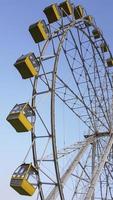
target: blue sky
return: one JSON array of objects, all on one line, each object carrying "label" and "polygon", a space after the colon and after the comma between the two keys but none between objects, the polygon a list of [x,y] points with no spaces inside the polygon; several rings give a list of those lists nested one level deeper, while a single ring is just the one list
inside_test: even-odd
[{"label": "blue sky", "polygon": [[[8,113],[11,109],[14,104],[20,102],[20,103],[26,99],[29,99],[30,92],[29,91],[29,83],[21,80],[19,75],[13,66],[13,64],[18,57],[22,54],[32,51],[36,52],[36,45],[33,41],[28,31],[29,25],[35,22],[40,19],[45,18],[43,11],[44,8],[50,4],[55,2],[59,3],[62,1],[46,0],[9,0],[0,0],[0,75],[1,73],[0,80],[1,98],[0,109],[1,113],[0,122],[1,127],[0,140],[0,156],[1,160],[0,181],[0,198],[5,200],[9,199],[14,200],[23,200],[29,198],[22,197],[18,195],[9,187],[9,183],[11,175],[14,170],[21,162],[24,157],[25,153],[27,152],[27,148],[30,143],[30,139],[28,134],[20,135],[16,134],[14,130],[5,120]],[[73,1],[76,5],[81,4],[85,7],[88,13],[94,16],[98,25],[103,31],[104,35],[108,42],[112,52],[113,52],[113,10],[113,0],[97,0],[93,1],[89,0],[77,0]]]}]

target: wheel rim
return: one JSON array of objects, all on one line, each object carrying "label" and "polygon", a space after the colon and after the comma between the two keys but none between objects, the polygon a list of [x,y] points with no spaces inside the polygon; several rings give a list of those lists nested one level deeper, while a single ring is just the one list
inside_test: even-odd
[{"label": "wheel rim", "polygon": [[[100,49],[101,42],[106,43],[106,42],[101,32],[99,39],[95,40],[92,34],[92,29],[97,28],[96,24],[91,24],[91,26],[86,26],[86,21],[83,20],[76,23],[75,20],[67,17],[68,24],[65,24],[65,20],[61,19],[61,23],[56,23],[55,27],[52,25],[47,25],[51,34],[49,40],[43,45],[38,45],[39,56],[37,59],[39,63],[39,75],[35,78],[33,83],[30,79],[33,88],[32,97],[32,108],[37,115],[31,119],[33,125],[33,129],[31,132],[31,138],[32,158],[35,166],[38,172],[37,178],[38,182],[38,193],[37,198],[42,200],[57,199],[64,200],[68,199],[72,200],[77,199],[90,200],[99,199],[113,199],[112,188],[112,172],[113,155],[112,146],[113,142],[112,129],[112,117],[113,113],[111,108],[112,104],[112,80],[110,74],[113,70],[106,67],[106,56]],[[64,110],[66,115],[63,116],[62,123],[60,122],[59,109],[61,114],[61,106],[65,106]],[[39,103],[44,99],[40,96],[49,94],[48,98],[41,107]],[[76,137],[73,133],[77,131],[85,131],[85,134],[81,133]],[[73,125],[76,121],[80,126],[77,130]],[[108,48],[107,56],[113,58],[108,46]],[[71,137],[67,134],[67,130],[71,133]],[[63,121],[66,127],[65,132],[63,125]],[[62,131],[64,135],[59,135]],[[84,141],[81,141],[84,135]],[[99,191],[97,190],[98,186],[100,187]],[[68,123],[70,128],[68,130]],[[79,137],[80,142],[77,141]],[[74,116],[76,117],[74,121]],[[72,115],[69,112],[71,111]]]}]

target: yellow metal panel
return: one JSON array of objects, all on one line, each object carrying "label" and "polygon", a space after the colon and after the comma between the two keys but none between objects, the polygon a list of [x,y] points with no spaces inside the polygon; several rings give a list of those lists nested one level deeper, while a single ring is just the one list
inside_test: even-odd
[{"label": "yellow metal panel", "polygon": [[20,113],[19,115],[19,119],[22,124],[23,124],[24,128],[24,129],[23,128],[22,133],[23,131],[24,130],[25,131],[30,131],[32,129],[32,125],[29,120],[25,117],[23,113]]},{"label": "yellow metal panel", "polygon": [[28,56],[25,60],[25,62],[28,68],[28,76],[31,75],[32,77],[37,75],[37,71],[34,67],[32,63],[29,58]]},{"label": "yellow metal panel", "polygon": [[59,10],[58,12],[58,7],[55,5],[53,5],[53,10],[56,16],[56,20],[59,20],[61,17]]},{"label": "yellow metal panel", "polygon": [[58,8],[57,4],[53,4],[49,6],[44,9],[44,12],[47,18],[49,23],[52,23],[59,20],[61,17],[60,12]]},{"label": "yellow metal panel", "polygon": [[93,21],[93,17],[90,15],[85,17],[84,18],[85,21],[84,22],[86,26],[91,26],[91,24]]},{"label": "yellow metal panel", "polygon": [[62,2],[59,6],[61,8],[63,15],[63,17],[67,17],[65,16],[70,15],[72,14],[72,7],[71,3],[68,2],[70,1],[64,1],[66,2]]},{"label": "yellow metal panel", "polygon": [[74,10],[74,15],[76,20],[81,19],[84,15],[84,11],[83,7],[79,5],[80,6],[75,7]]},{"label": "yellow metal panel", "polygon": [[107,65],[108,67],[112,67],[113,65],[113,58],[109,58],[108,60],[107,58]]},{"label": "yellow metal panel", "polygon": [[32,184],[30,184],[27,180],[23,180],[22,183],[21,187],[22,187],[25,192],[30,196],[32,196],[34,194],[35,190],[35,189]]},{"label": "yellow metal panel", "polygon": [[11,181],[10,186],[16,191],[20,194],[23,195],[32,196],[34,193],[36,189],[36,188],[25,179],[19,178],[12,178]]},{"label": "yellow metal panel", "polygon": [[102,43],[100,46],[102,53],[103,53],[108,51],[108,47],[106,43]]},{"label": "yellow metal panel", "polygon": [[15,128],[17,132],[27,132],[31,130],[32,129],[32,125],[29,120],[25,117],[23,113],[18,113],[14,114],[9,114],[8,118],[7,116],[7,121]]},{"label": "yellow metal panel", "polygon": [[41,22],[40,21],[37,25],[43,37],[43,40],[47,40],[48,38],[48,34],[45,32],[43,23]]},{"label": "yellow metal panel", "polygon": [[37,75],[37,72],[29,58],[28,56],[26,59],[17,61],[15,64],[15,66],[20,73],[23,79],[31,78],[32,77]]}]

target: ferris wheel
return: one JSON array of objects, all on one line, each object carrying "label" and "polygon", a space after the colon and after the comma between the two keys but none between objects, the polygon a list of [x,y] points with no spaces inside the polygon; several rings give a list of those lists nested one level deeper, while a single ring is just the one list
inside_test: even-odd
[{"label": "ferris wheel", "polygon": [[20,73],[23,79],[29,79],[32,87],[32,94],[30,102],[23,102],[20,104],[16,104],[9,114],[7,119],[17,132],[31,132],[31,144],[26,155],[23,163],[17,168],[12,176],[10,184],[12,188],[22,195],[32,196],[31,199],[44,200],[111,200],[113,199],[113,107],[113,85],[112,81],[113,63],[113,58],[108,45],[104,37],[102,32],[97,25],[93,17],[87,13],[81,5],[74,5],[69,1],[65,1],[60,4],[52,4],[43,10],[47,18],[47,22],[41,20],[30,26],[29,31],[34,41],[37,44],[38,50],[37,56],[32,52],[22,56],[16,61],[15,66]]}]

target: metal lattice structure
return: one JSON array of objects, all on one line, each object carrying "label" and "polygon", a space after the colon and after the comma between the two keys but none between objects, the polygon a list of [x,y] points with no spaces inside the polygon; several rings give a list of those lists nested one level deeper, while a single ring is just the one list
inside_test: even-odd
[{"label": "metal lattice structure", "polygon": [[[36,114],[30,118],[33,126],[31,133],[31,146],[25,159],[26,160],[29,153],[37,172],[37,189],[36,196],[37,200],[109,200],[113,199],[113,130],[112,123],[113,119],[112,98],[113,93],[112,82],[112,69],[108,63],[108,59],[112,61],[112,55],[102,32],[97,26],[94,19],[89,22],[87,18],[87,14],[85,10],[83,16],[75,20],[74,10],[70,16],[64,11],[66,17],[62,16],[60,20],[53,23],[48,23],[47,28],[49,31],[49,38],[44,42],[38,43],[38,54],[37,58],[38,68],[38,75],[30,79],[30,84],[33,86],[31,107]],[[103,44],[106,50],[101,48]],[[94,30],[97,31],[96,36]],[[32,155],[30,152],[32,148]]]}]

